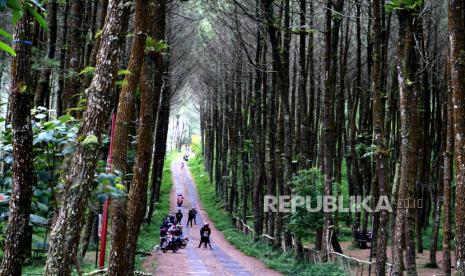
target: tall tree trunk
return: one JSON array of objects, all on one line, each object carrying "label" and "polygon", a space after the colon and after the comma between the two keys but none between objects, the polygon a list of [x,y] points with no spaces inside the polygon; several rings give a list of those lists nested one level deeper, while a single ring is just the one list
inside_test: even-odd
[{"label": "tall tree trunk", "polygon": [[263,91],[262,84],[262,76],[260,69],[263,65],[262,60],[263,39],[258,29],[257,34],[257,44],[255,61],[257,65],[257,69],[255,71],[255,77],[253,99],[254,104],[251,110],[254,118],[253,123],[253,151],[254,171],[253,197],[254,207],[253,205],[254,214],[254,225],[256,236],[256,240],[263,232],[263,215],[261,207],[262,206],[261,201],[263,190],[263,160],[261,159],[262,129],[261,119],[262,113],[262,108],[261,99]]},{"label": "tall tree trunk", "polygon": [[[443,110],[447,110],[447,100],[448,96],[446,91],[441,91],[440,85],[436,82],[435,82],[433,102],[435,117],[435,125],[431,127],[436,134],[436,143],[435,164],[433,164],[435,177],[431,189],[431,197],[433,205],[433,219],[432,242],[430,252],[430,262],[431,266],[437,267],[437,259],[436,257],[438,248],[439,236],[439,232],[441,225],[441,212],[443,200],[444,178],[444,155],[446,146],[447,128],[447,113]],[[446,90],[445,85],[443,90]]]},{"label": "tall tree trunk", "polygon": [[[57,35],[57,16],[58,4],[56,0],[52,0],[48,2],[47,11],[47,23],[49,31],[47,35],[48,35],[47,48],[47,59],[53,60],[55,56]],[[50,77],[52,72],[51,68],[45,68],[41,72],[37,89],[34,100],[34,106],[45,106],[51,108],[44,103],[49,102],[45,99],[50,96]]]},{"label": "tall tree trunk", "polygon": [[[6,232],[5,244],[3,250],[4,254],[0,268],[0,275],[4,276],[17,275],[21,275],[23,261],[26,254],[25,250],[29,247],[28,241],[31,234],[29,227],[29,219],[31,211],[32,190],[35,180],[33,145],[33,135],[31,123],[31,110],[33,98],[33,92],[30,85],[31,75],[31,56],[32,46],[30,43],[32,35],[31,24],[32,26],[32,17],[29,12],[25,12],[24,17],[15,25],[14,39],[19,42],[14,44],[14,49],[17,55],[13,59],[11,65],[11,78],[10,109],[13,140],[13,167],[12,192],[9,211],[9,217]],[[24,4],[25,0],[20,3]]]},{"label": "tall tree trunk", "polygon": [[443,237],[443,271],[447,276],[451,275],[451,251],[452,229],[452,203],[451,186],[453,178],[453,167],[454,145],[454,118],[452,102],[452,89],[450,81],[451,76],[450,71],[450,57],[447,66],[446,73],[447,86],[448,88],[446,92],[446,102],[444,110],[444,114],[446,122],[447,134],[445,140],[446,148],[444,154],[444,175],[443,173],[444,181],[443,194],[444,202]]},{"label": "tall tree trunk", "polygon": [[[250,85],[246,84],[246,86],[241,91],[241,110],[243,110],[241,116],[241,135],[240,139],[241,155],[241,167],[242,189],[242,218],[245,223],[247,223],[247,215],[249,208],[248,202],[249,196],[249,154],[246,143],[246,139],[249,139],[249,128],[248,124],[249,110],[247,107],[249,106],[248,91]],[[248,83],[252,83],[250,79]]]},{"label": "tall tree trunk", "polygon": [[[290,40],[290,34],[286,34],[284,37],[284,45],[281,49],[278,39],[280,33],[274,23],[275,17],[273,7],[273,1],[269,0],[260,0],[264,8],[264,16],[267,23],[268,33],[272,50],[272,58],[277,71],[276,82],[277,83],[276,87],[279,92],[282,113],[283,127],[283,131],[285,134],[283,137],[282,167],[283,175],[284,193],[287,193],[286,189],[291,178],[291,143],[289,135],[291,131],[290,126],[289,88],[289,51],[288,44]],[[284,32],[289,33],[289,28]],[[287,21],[286,26],[290,25]],[[258,191],[254,191],[255,194]]]},{"label": "tall tree trunk", "polygon": [[[372,4],[373,14],[373,62],[374,62],[372,83],[373,99],[373,127],[374,135],[373,139],[376,146],[376,167],[377,185],[379,198],[375,198],[375,204],[384,197],[386,200],[388,193],[388,177],[387,164],[388,152],[386,147],[384,130],[385,126],[385,109],[384,102],[385,96],[382,87],[383,78],[382,63],[382,21],[381,14],[384,8],[380,0],[374,0]],[[375,238],[377,239],[376,246],[376,275],[383,276],[387,273],[385,268],[387,258],[386,253],[386,249],[388,237],[388,225],[389,215],[388,210],[384,209],[379,212],[379,221],[377,234]]]},{"label": "tall tree trunk", "polygon": [[232,92],[230,92],[232,102],[230,104],[230,110],[231,108],[230,117],[234,119],[229,125],[229,136],[231,151],[230,163],[231,167],[231,191],[229,199],[229,208],[228,208],[231,213],[237,211],[237,205],[235,204],[238,197],[238,143],[238,135],[240,123],[237,119],[240,108],[241,109],[238,105],[238,99],[241,95],[241,85],[238,79],[240,76],[240,70],[236,68],[235,73],[232,79],[234,81],[231,85]]},{"label": "tall tree trunk", "polygon": [[[221,113],[223,112],[222,109],[221,103],[218,101],[216,104],[216,108],[218,111],[216,115],[215,134],[215,152],[218,153],[217,157],[221,151],[222,143],[222,139],[221,135],[223,127],[222,122]],[[215,161],[215,192],[217,197],[219,198],[222,190],[221,185],[222,184],[221,177],[221,160],[218,156]]]},{"label": "tall tree trunk", "polygon": [[398,275],[403,275],[402,266],[403,246],[402,239],[404,234],[407,253],[406,258],[406,268],[408,275],[416,275],[414,231],[415,221],[414,212],[414,208],[409,208],[410,205],[405,206],[404,202],[413,202],[414,198],[414,193],[416,173],[416,162],[418,146],[417,144],[418,128],[418,91],[417,68],[418,64],[414,34],[417,28],[415,11],[408,9],[400,9],[398,15],[400,26],[399,30],[398,69],[397,75],[399,83],[401,124],[401,167],[400,184],[398,198],[399,205],[397,211],[394,238],[394,263],[393,274]]},{"label": "tall tree trunk", "polygon": [[135,257],[137,242],[141,226],[145,215],[147,200],[147,185],[150,169],[154,140],[153,138],[155,126],[155,115],[156,115],[163,85],[161,76],[156,76],[152,75],[157,71],[157,59],[161,59],[162,52],[151,51],[146,54],[142,71],[141,92],[141,105],[139,119],[139,126],[137,134],[138,137],[136,157],[136,162],[134,166],[132,182],[129,193],[128,212],[128,227],[126,251],[128,264],[126,270],[126,275],[131,275],[134,273]]},{"label": "tall tree trunk", "polygon": [[[332,186],[334,181],[334,172],[336,145],[335,134],[335,96],[336,88],[338,47],[339,37],[339,31],[342,18],[339,16],[333,16],[333,8],[335,13],[342,13],[344,1],[339,0],[334,3],[329,0],[326,5],[325,45],[325,79],[323,99],[323,112],[322,125],[323,131],[322,136],[323,140],[322,143],[324,148],[323,153],[324,193],[325,196],[333,196]],[[330,234],[333,223],[333,214],[325,211],[324,215],[323,242],[322,249],[324,258],[327,258],[330,248]]]},{"label": "tall tree trunk", "polygon": [[166,146],[169,122],[171,103],[170,105],[171,95],[169,89],[164,89],[162,92],[162,96],[160,104],[159,118],[157,123],[157,128],[155,142],[156,142],[155,147],[156,158],[152,162],[156,169],[155,171],[156,181],[155,199],[158,203],[160,200],[160,189],[161,185],[164,162],[165,157],[166,153]]},{"label": "tall tree trunk", "polygon": [[[157,55],[154,60],[156,68],[155,75],[154,77],[156,82],[155,89],[156,89],[155,93],[160,93],[159,102],[155,103],[158,107],[158,111],[155,135],[154,150],[152,160],[152,180],[151,178],[152,187],[148,210],[148,218],[147,222],[150,223],[151,217],[153,213],[154,202],[159,200],[159,194],[166,150],[166,144],[167,134],[165,129],[168,125],[170,104],[169,106],[170,97],[169,96],[171,92],[163,84],[167,69],[167,62],[165,62],[163,56]],[[155,41],[161,41],[165,39],[166,13],[166,0],[157,0],[155,6],[154,17],[156,22],[153,23],[153,34]]]},{"label": "tall tree trunk", "polygon": [[455,223],[456,229],[456,268],[457,275],[465,275],[465,77],[465,17],[464,13],[465,9],[463,1],[457,0],[449,0],[449,22],[450,56],[450,71],[453,113],[454,118],[453,122],[455,139],[454,146],[456,173],[456,203],[455,207],[456,213]]},{"label": "tall tree trunk", "polygon": [[[120,173],[124,183],[126,178],[125,176],[127,169],[127,158],[129,146],[130,129],[131,121],[134,111],[136,91],[140,80],[141,71],[144,61],[144,52],[146,44],[147,31],[147,23],[149,0],[137,0],[136,4],[134,34],[135,32],[128,67],[130,73],[125,76],[125,82],[120,93],[118,106],[116,116],[116,121],[113,139],[112,171],[116,173]],[[126,267],[125,249],[127,234],[127,200],[125,196],[120,197],[112,200],[112,212],[111,247],[109,261],[108,275],[120,275],[124,274]]]},{"label": "tall tree trunk", "polygon": [[308,99],[307,88],[307,74],[306,47],[306,33],[304,29],[306,25],[306,0],[300,0],[300,12],[299,17],[300,21],[299,50],[299,78],[297,118],[297,126],[298,134],[296,138],[298,141],[298,150],[302,155],[302,159],[300,162],[300,168],[307,168],[309,161],[308,141],[310,140],[308,128],[309,128],[308,121],[309,121],[307,107]]},{"label": "tall tree trunk", "polygon": [[[82,42],[83,40],[82,27],[84,14],[82,10],[84,6],[84,0],[71,1],[71,26],[70,30],[69,59],[67,70],[68,72],[65,83],[65,92],[63,95],[63,102],[64,110],[76,107],[80,97],[80,79],[79,75],[81,67]],[[71,114],[77,115],[76,110]]]},{"label": "tall tree trunk", "polygon": [[68,35],[68,22],[70,6],[69,2],[65,2],[65,8],[63,16],[63,21],[62,38],[62,42],[60,48],[60,58],[59,71],[58,84],[56,102],[57,115],[62,115],[65,108],[63,98],[64,100],[65,86],[65,79],[66,73],[65,71],[67,55],[68,51],[67,47]]},{"label": "tall tree trunk", "polygon": [[83,119],[77,135],[76,150],[71,159],[63,179],[65,185],[63,199],[63,203],[52,231],[50,239],[50,247],[45,268],[45,275],[61,275],[66,276],[71,274],[71,268],[72,260],[75,259],[84,212],[93,184],[93,179],[102,135],[111,112],[111,92],[117,75],[118,59],[122,46],[121,39],[114,38],[124,38],[122,27],[128,25],[123,22],[124,14],[128,12],[125,4],[127,0],[110,0],[107,19],[104,28],[99,52],[97,56],[97,63],[95,73],[90,86],[86,91],[88,98],[87,106],[83,115]]}]

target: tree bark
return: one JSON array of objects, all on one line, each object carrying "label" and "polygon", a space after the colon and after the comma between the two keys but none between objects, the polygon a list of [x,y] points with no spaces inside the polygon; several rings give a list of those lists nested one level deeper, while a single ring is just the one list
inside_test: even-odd
[{"label": "tree bark", "polygon": [[[157,126],[155,134],[155,139],[154,154],[152,162],[153,166],[152,169],[152,173],[155,172],[155,174],[152,178],[152,185],[155,185],[154,196],[154,201],[159,202],[160,200],[160,192],[161,184],[163,173],[164,161],[166,154],[166,144],[168,131],[170,111],[171,106],[170,101],[169,91],[162,91],[162,96],[159,109],[157,122]],[[154,207],[150,208],[151,204],[149,206],[148,214],[150,217],[153,212],[153,208]]]},{"label": "tree bark", "polygon": [[66,75],[65,71],[67,55],[68,51],[67,47],[68,35],[68,22],[70,6],[69,2],[65,2],[65,8],[63,16],[62,42],[62,44],[60,47],[60,56],[59,73],[57,93],[57,100],[56,107],[58,115],[62,115],[65,108],[63,100],[64,99],[65,81],[65,75]]},{"label": "tree bark", "polygon": [[465,77],[465,22],[465,9],[463,1],[457,0],[449,0],[449,25],[450,59],[450,71],[453,113],[454,118],[453,122],[454,130],[454,146],[456,174],[456,201],[455,205],[456,215],[455,219],[456,233],[456,264],[455,269],[458,275],[465,275]]},{"label": "tree bark", "polygon": [[126,274],[131,276],[134,272],[134,266],[137,243],[141,225],[145,215],[147,200],[147,186],[153,150],[155,122],[155,115],[156,115],[163,85],[161,76],[153,76],[157,69],[157,59],[161,58],[162,53],[153,51],[146,53],[145,60],[142,70],[141,91],[141,105],[139,119],[139,125],[137,133],[138,138],[137,143],[136,162],[134,166],[132,182],[129,193],[128,210],[128,227],[126,251],[127,257],[127,262]]},{"label": "tree bark", "polygon": [[[49,31],[48,34],[47,48],[48,46],[47,55],[47,59],[51,60],[55,57],[57,34],[57,16],[58,4],[56,0],[52,0],[48,2],[47,11],[47,23]],[[52,72],[51,68],[45,68],[41,72],[37,89],[34,100],[34,106],[45,106],[48,108],[50,107],[45,105],[47,101],[46,98],[50,96],[50,77]]]},{"label": "tree bark", "polygon": [[111,90],[116,80],[118,60],[122,46],[121,40],[124,39],[124,34],[123,26],[128,25],[123,22],[124,15],[127,11],[125,4],[127,0],[111,0],[108,9],[108,15],[105,24],[97,60],[96,70],[90,86],[86,91],[88,101],[78,133],[75,152],[72,157],[63,179],[65,186],[64,190],[63,203],[52,231],[50,241],[50,247],[45,268],[45,275],[61,275],[66,276],[71,274],[71,265],[76,254],[84,212],[93,184],[93,179],[102,135],[111,112]]},{"label": "tree bark", "polygon": [[[12,192],[9,211],[9,217],[6,231],[5,244],[3,250],[4,254],[0,268],[0,275],[4,276],[17,275],[21,275],[22,267],[25,255],[30,252],[25,252],[29,246],[30,238],[27,238],[33,234],[29,232],[29,219],[31,211],[32,188],[36,180],[33,159],[34,159],[33,146],[33,134],[31,122],[31,110],[33,98],[33,92],[31,89],[31,59],[32,47],[31,43],[32,33],[31,27],[32,23],[32,17],[29,12],[25,12],[24,17],[15,25],[14,40],[19,41],[13,45],[17,56],[13,58],[11,65],[11,83],[10,106],[11,121],[13,140],[13,167]],[[25,0],[20,3],[24,4]]]},{"label": "tree bark", "polygon": [[[135,105],[135,95],[140,79],[141,71],[144,61],[144,53],[147,34],[148,0],[137,0],[136,4],[134,37],[128,67],[129,73],[125,77],[125,82],[119,96],[119,101],[116,116],[116,121],[113,139],[112,171],[116,173],[120,173],[124,183],[126,178],[125,176],[127,169],[127,158],[129,146],[129,139],[131,131],[130,127]],[[108,275],[120,275],[124,274],[126,267],[125,249],[127,234],[127,200],[125,195],[121,197],[113,199],[112,204],[112,212],[111,247],[109,259]]]},{"label": "tree bark", "polygon": [[452,270],[451,267],[452,262],[451,257],[452,224],[451,222],[452,216],[452,203],[451,186],[453,178],[453,166],[454,144],[454,118],[452,102],[452,89],[450,81],[450,60],[447,63],[447,77],[446,77],[448,85],[446,101],[447,101],[444,112],[446,122],[447,134],[445,140],[446,148],[444,152],[444,172],[443,176],[444,180],[443,194],[444,200],[443,239],[443,271],[447,276],[451,275]]},{"label": "tree bark", "polygon": [[[339,38],[339,30],[342,18],[338,15],[333,16],[333,8],[335,13],[342,12],[344,1],[339,0],[334,3],[328,0],[326,7],[325,44],[325,79],[323,99],[322,137],[323,151],[324,194],[326,196],[333,196],[332,186],[334,181],[334,171],[336,146],[335,133],[335,100],[337,69],[337,53]],[[323,243],[322,246],[323,258],[326,259],[329,252],[331,243],[330,238],[331,227],[333,226],[333,218],[332,213],[326,212],[324,214]]]},{"label": "tree bark", "polygon": [[[374,135],[373,139],[376,146],[376,153],[375,157],[376,163],[376,169],[377,185],[379,198],[375,198],[375,203],[384,196],[387,200],[388,190],[388,179],[387,162],[388,152],[386,147],[384,130],[385,128],[385,111],[384,100],[385,96],[382,87],[383,74],[382,69],[382,21],[381,14],[384,8],[380,0],[374,0],[372,4],[373,14],[373,62],[374,62],[372,83],[373,99],[373,127]],[[388,226],[389,214],[387,210],[382,210],[379,214],[379,220],[378,229],[376,237],[376,275],[383,276],[386,274],[386,249],[388,237]]]},{"label": "tree bark", "polygon": [[[276,20],[273,8],[273,1],[269,0],[261,0],[264,10],[264,17],[267,23],[268,33],[272,50],[272,56],[276,71],[276,88],[279,92],[282,114],[284,136],[283,137],[283,141],[282,164],[284,192],[286,195],[286,190],[291,177],[291,152],[292,152],[290,139],[289,135],[291,131],[290,126],[289,88],[289,44],[290,38],[289,29],[285,30],[287,34],[284,37],[284,46],[281,48],[278,38],[280,34],[274,22]],[[258,186],[254,193],[259,191]],[[278,229],[280,229],[280,225],[278,222]],[[259,231],[257,234],[261,234]]]},{"label": "tree bark", "polygon": [[[63,104],[64,110],[76,107],[80,97],[80,82],[79,75],[82,64],[81,66],[82,42],[82,28],[83,16],[84,14],[82,10],[84,6],[84,1],[82,0],[71,1],[70,7],[71,11],[71,23],[69,51],[69,58],[67,70],[67,75],[65,83],[65,88],[63,96]],[[71,114],[77,115],[76,110]]]},{"label": "tree bark", "polygon": [[403,249],[402,236],[405,235],[405,241],[407,253],[406,258],[406,269],[408,275],[416,275],[414,232],[415,220],[414,212],[415,208],[410,208],[415,199],[414,193],[416,173],[416,162],[418,146],[417,140],[418,132],[418,81],[416,76],[418,63],[416,50],[414,33],[416,32],[416,11],[405,9],[398,10],[398,16],[400,24],[399,33],[398,66],[398,70],[397,74],[399,83],[400,103],[401,138],[402,142],[401,147],[401,168],[399,194],[394,237],[394,264],[393,273],[396,275],[403,275],[402,263]]},{"label": "tree bark", "polygon": [[[167,130],[169,118],[169,113],[170,105],[169,106],[170,97],[169,96],[171,92],[163,86],[164,79],[167,72],[167,64],[161,55],[157,55],[155,58],[156,69],[154,77],[157,83],[155,93],[160,93],[161,96],[159,100],[156,104],[159,105],[155,134],[154,149],[152,160],[152,188],[148,210],[148,223],[150,223],[155,201],[159,201],[159,193],[161,184],[163,167],[164,165],[164,158],[166,154],[166,148]],[[154,17],[157,21],[153,23],[153,36],[156,41],[161,41],[165,39],[166,13],[166,1],[164,0],[156,1],[156,5],[154,13]]]}]

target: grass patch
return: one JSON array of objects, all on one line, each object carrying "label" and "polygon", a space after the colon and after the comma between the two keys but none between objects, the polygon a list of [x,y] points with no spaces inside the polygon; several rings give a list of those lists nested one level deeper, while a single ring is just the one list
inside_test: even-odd
[{"label": "grass patch", "polygon": [[298,262],[290,253],[284,253],[268,244],[254,241],[250,236],[247,236],[236,230],[233,224],[228,212],[224,211],[223,204],[216,199],[215,192],[215,186],[209,181],[208,177],[203,168],[203,160],[199,155],[189,161],[189,166],[191,170],[192,176],[196,184],[200,198],[204,208],[215,225],[217,229],[223,232],[227,240],[239,250],[245,254],[256,258],[260,260],[268,267],[272,269],[283,273],[287,275],[322,275],[326,276],[347,275],[342,269],[334,265],[328,264],[323,264],[315,265],[305,262]]}]

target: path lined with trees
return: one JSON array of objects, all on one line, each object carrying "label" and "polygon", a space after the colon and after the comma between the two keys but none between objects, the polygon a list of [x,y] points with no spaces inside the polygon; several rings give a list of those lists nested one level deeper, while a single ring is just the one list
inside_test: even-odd
[{"label": "path lined with trees", "polygon": [[[266,268],[262,263],[255,259],[246,255],[230,245],[222,233],[217,230],[213,222],[209,219],[207,214],[198,198],[198,192],[187,165],[181,166],[183,160],[180,158],[173,161],[171,165],[171,170],[173,185],[171,196],[170,213],[175,213],[180,209],[184,215],[182,220],[183,234],[189,238],[189,242],[187,248],[179,251],[174,255],[169,253],[164,254],[160,251],[156,252],[153,258],[148,258],[145,262],[145,266],[150,267],[154,262],[158,263],[154,275],[179,274],[208,275],[281,275],[281,274]],[[197,248],[200,240],[200,228],[207,222],[212,231],[211,238],[211,243],[213,250],[209,248]],[[191,227],[185,227],[187,220],[187,213],[192,207],[199,211],[196,217],[196,224]],[[176,200],[178,193],[184,196],[183,207],[177,208]]]},{"label": "path lined with trees", "polygon": [[[216,199],[228,213],[253,226],[256,237],[270,236],[275,249],[293,253],[295,260],[304,259],[304,245],[316,247],[323,263],[329,260],[331,251],[341,251],[340,241],[348,238],[356,248],[360,243],[360,237],[372,233],[370,259],[377,261],[373,271],[378,274],[418,275],[417,257],[429,250],[429,268],[439,267],[445,275],[465,275],[465,4],[463,0],[438,1],[434,0],[218,0],[87,0],[65,1],[0,0],[0,111],[1,117],[0,170],[1,214],[9,220],[1,224],[5,230],[0,275],[19,275],[34,251],[47,254],[39,273],[64,276],[86,269],[86,256],[99,237],[97,216],[110,217],[109,256],[105,256],[105,233],[101,233],[100,264],[112,275],[133,275],[137,264],[137,246],[142,226],[150,224],[160,195],[161,180],[171,119],[175,121],[175,149],[190,143],[194,118],[182,132],[178,128],[180,115],[185,108],[200,116],[201,153],[208,178],[214,185]],[[264,198],[271,195],[373,196],[368,204],[375,206],[378,199],[388,196],[394,212],[310,213],[301,208],[291,214],[264,212]]]}]

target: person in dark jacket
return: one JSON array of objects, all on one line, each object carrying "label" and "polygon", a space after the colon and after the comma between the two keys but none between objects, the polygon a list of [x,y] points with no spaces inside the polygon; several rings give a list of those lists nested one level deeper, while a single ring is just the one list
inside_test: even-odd
[{"label": "person in dark jacket", "polygon": [[159,247],[162,248],[164,243],[168,241],[167,240],[168,231],[167,227],[163,226],[161,227],[160,228],[160,242]]},{"label": "person in dark jacket", "polygon": [[169,214],[169,220],[171,224],[175,224],[175,216],[171,214]]},{"label": "person in dark jacket", "polygon": [[190,226],[188,225],[190,224],[191,228],[192,226],[193,221],[196,226],[196,216],[197,212],[195,208],[191,208],[193,209],[189,210],[188,217],[188,219],[186,227]]},{"label": "person in dark jacket", "polygon": [[183,216],[182,211],[181,212],[180,208],[176,214],[176,218],[177,222],[175,223],[180,224]]},{"label": "person in dark jacket", "polygon": [[212,247],[210,241],[211,230],[208,223],[205,223],[203,227],[201,228],[200,233],[201,238],[200,241],[198,248],[200,248],[203,243],[205,249],[207,247],[207,243],[210,248],[212,251]]}]

